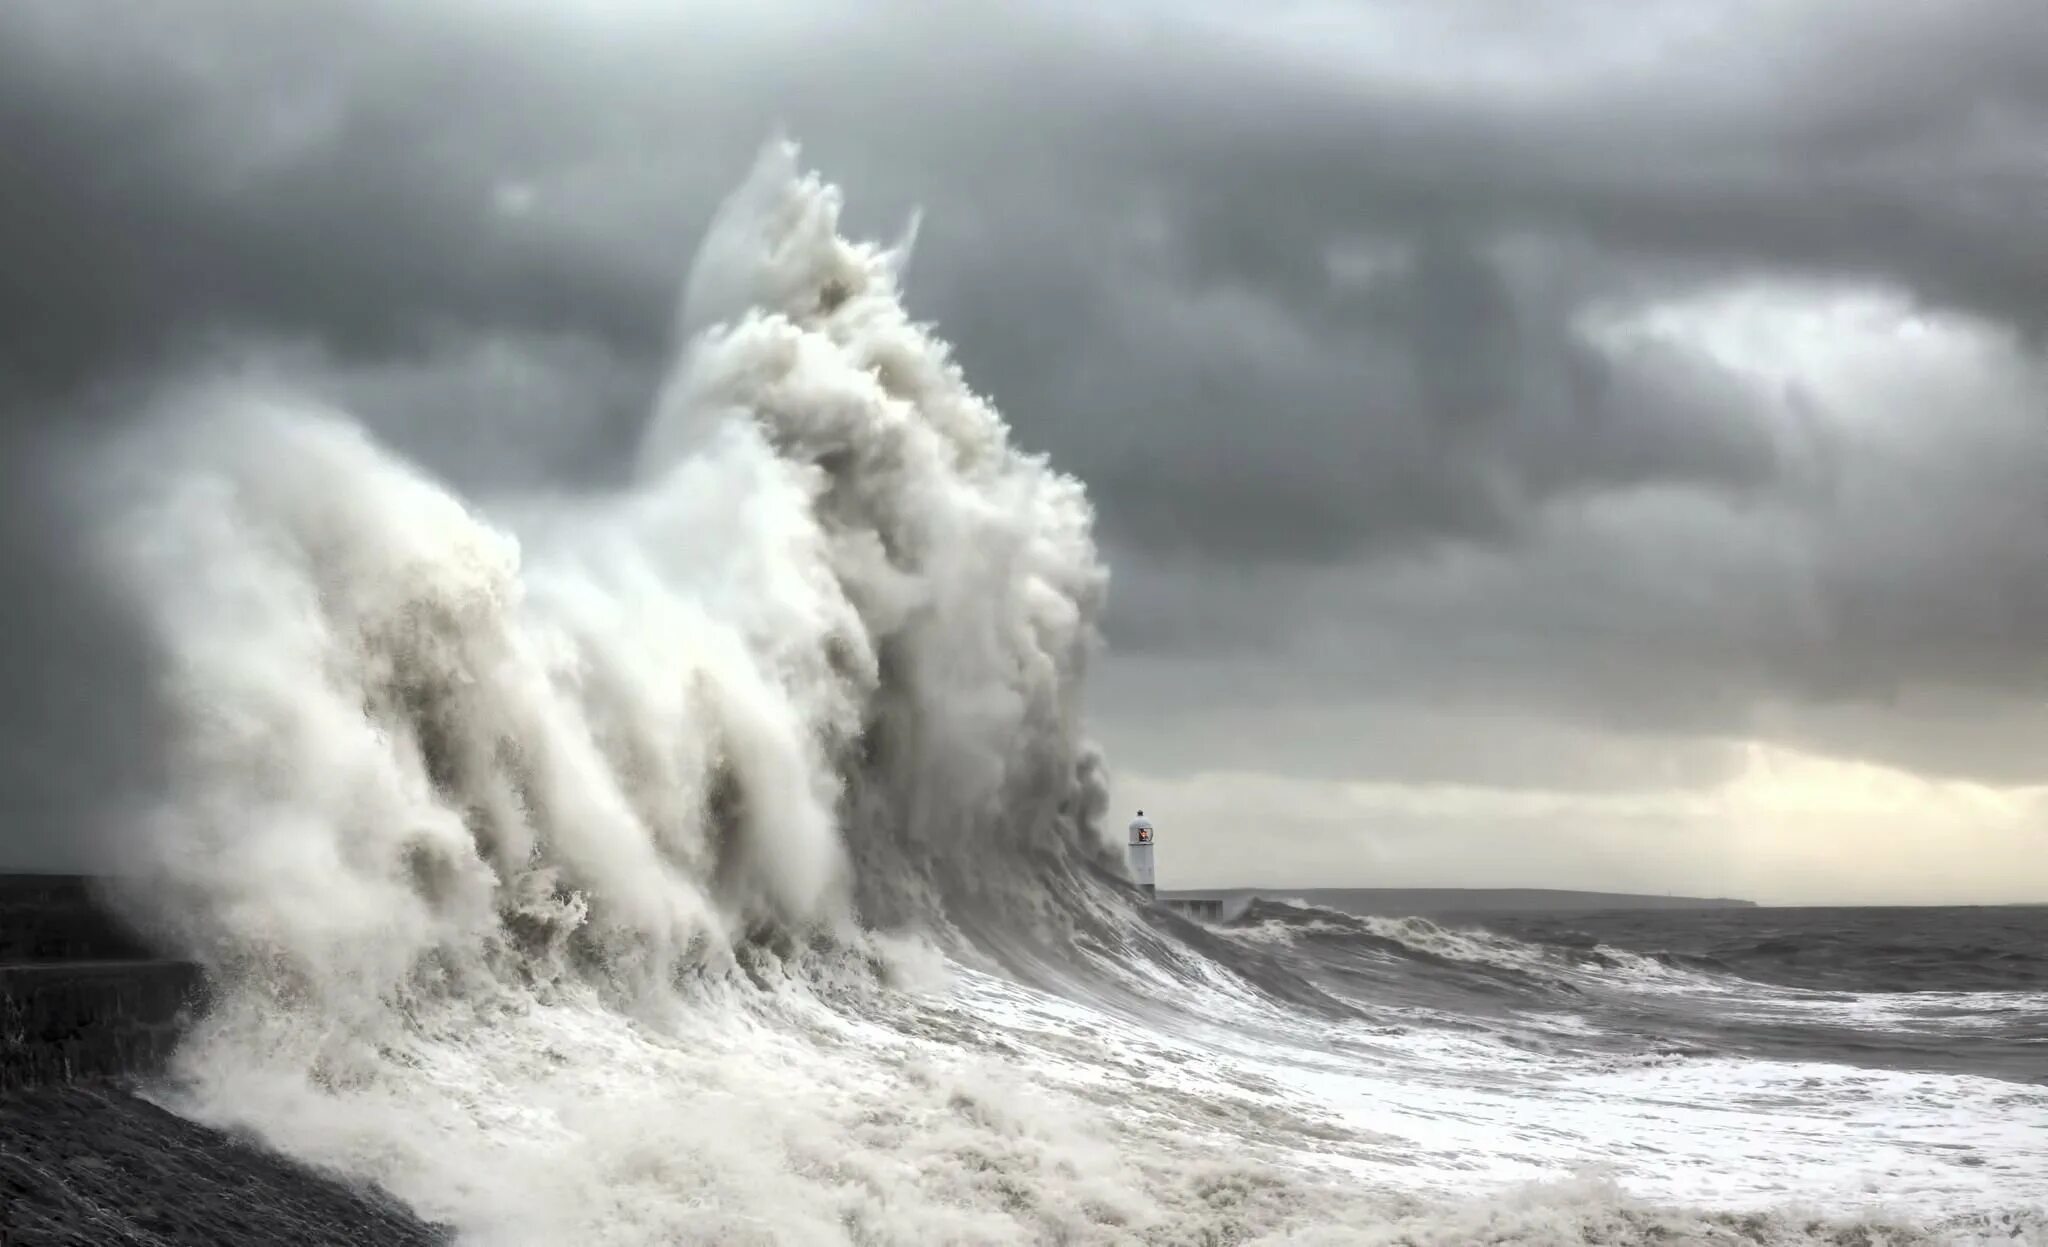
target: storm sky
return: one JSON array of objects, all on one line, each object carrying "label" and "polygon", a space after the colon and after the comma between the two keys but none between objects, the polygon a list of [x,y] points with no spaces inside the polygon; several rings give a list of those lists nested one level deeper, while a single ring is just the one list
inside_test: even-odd
[{"label": "storm sky", "polygon": [[116,793],[147,784],[149,730],[130,627],[80,573],[66,540],[92,498],[63,465],[154,388],[200,369],[238,368],[328,395],[464,493],[589,486],[623,478],[668,352],[678,285],[704,225],[766,137],[783,130],[847,193],[852,226],[885,237],[923,210],[908,292],[1029,446],[1088,483],[1114,582],[1090,714],[1116,774],[1116,817],[1142,807],[1161,827],[1161,884],[1561,886],[1737,895],[1778,902],[2048,900],[2048,7],[2035,0],[1496,2],[721,5],[629,1],[11,0],[0,8],[0,593],[0,860],[73,864]]}]

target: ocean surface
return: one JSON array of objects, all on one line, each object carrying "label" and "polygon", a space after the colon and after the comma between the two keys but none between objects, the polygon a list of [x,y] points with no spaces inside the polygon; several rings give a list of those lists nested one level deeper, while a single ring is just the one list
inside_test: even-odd
[{"label": "ocean surface", "polygon": [[[159,945],[204,967],[210,1003],[148,1098],[173,1114],[397,1201],[415,1218],[475,1244],[1868,1244],[2032,1242],[2048,1234],[2048,1006],[2041,911],[1811,911],[1359,918],[1270,899],[1212,926],[1146,904],[1129,883],[1107,814],[1108,764],[1087,739],[1084,695],[1109,582],[1081,484],[1012,444],[1006,424],[898,298],[904,250],[843,239],[839,195],[775,145],[716,217],[683,289],[675,358],[629,480],[574,492],[462,497],[328,407],[223,383],[173,395],[99,449],[94,557],[154,647],[162,784],[142,798],[120,855],[124,909]],[[89,1204],[102,1241],[166,1242],[103,1181]],[[188,1139],[186,1172],[224,1183],[243,1171]],[[164,1120],[125,1106],[134,1138],[169,1137]],[[388,1224],[383,1196],[347,1215]]]}]

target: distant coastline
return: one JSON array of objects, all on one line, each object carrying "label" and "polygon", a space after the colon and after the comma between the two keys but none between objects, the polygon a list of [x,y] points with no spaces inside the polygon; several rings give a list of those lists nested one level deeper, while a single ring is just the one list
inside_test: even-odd
[{"label": "distant coastline", "polygon": [[1323,908],[1362,915],[1404,916],[1433,913],[1584,911],[1624,909],[1725,909],[1758,907],[1754,900],[1552,889],[1380,888],[1325,888],[1235,887],[1210,889],[1160,890],[1161,899],[1242,901],[1257,897],[1280,901],[1297,899]]}]

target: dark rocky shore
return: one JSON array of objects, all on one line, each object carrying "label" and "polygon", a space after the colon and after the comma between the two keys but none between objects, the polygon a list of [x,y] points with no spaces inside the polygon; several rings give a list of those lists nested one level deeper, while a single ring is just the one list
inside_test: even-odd
[{"label": "dark rocky shore", "polygon": [[88,880],[55,876],[0,876],[0,1247],[190,1244],[430,1244],[450,1241],[448,1230],[423,1223],[388,1198],[267,1152],[259,1144],[181,1119],[135,1093],[162,1069],[185,1019],[204,1004],[202,978],[191,965],[159,958],[101,906]]},{"label": "dark rocky shore", "polygon": [[69,1247],[155,1247],[172,1244],[432,1244],[452,1241],[447,1232],[423,1223],[376,1191],[358,1189],[266,1152],[258,1145],[189,1122],[149,1103],[121,1086],[72,1084],[22,1089],[0,1095],[0,1242],[12,1247],[47,1244]]}]

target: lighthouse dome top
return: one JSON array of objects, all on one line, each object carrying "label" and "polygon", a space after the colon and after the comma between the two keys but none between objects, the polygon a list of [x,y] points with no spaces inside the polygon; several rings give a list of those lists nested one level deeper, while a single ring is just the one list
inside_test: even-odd
[{"label": "lighthouse dome top", "polygon": [[1138,815],[1129,825],[1129,844],[1134,845],[1144,845],[1152,843],[1154,838],[1153,824],[1140,811]]}]

